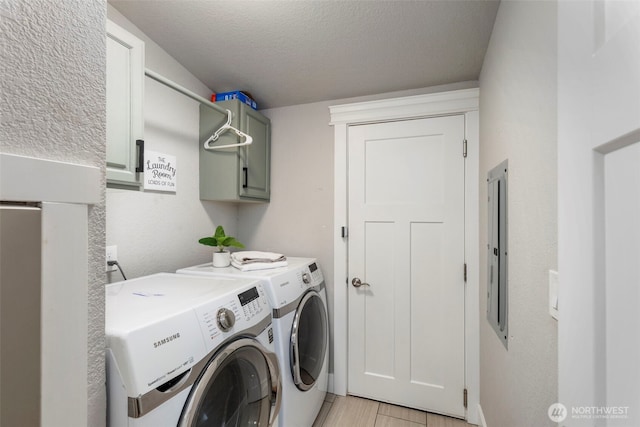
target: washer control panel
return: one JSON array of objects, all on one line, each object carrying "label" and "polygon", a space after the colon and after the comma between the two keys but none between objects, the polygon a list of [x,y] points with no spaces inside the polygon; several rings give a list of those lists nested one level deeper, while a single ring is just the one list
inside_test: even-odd
[{"label": "washer control panel", "polygon": [[226,308],[222,308],[218,310],[216,318],[218,327],[224,332],[230,330],[235,324],[235,317],[234,312]]},{"label": "washer control panel", "polygon": [[196,311],[209,350],[215,348],[225,337],[238,331],[247,329],[263,320],[270,311],[262,285],[257,285],[240,292],[202,306],[198,307]]},{"label": "washer control panel", "polygon": [[264,301],[260,297],[257,287],[253,287],[244,292],[238,294],[238,298],[240,302],[243,311],[244,317],[248,319],[256,315],[261,313],[264,307]]}]

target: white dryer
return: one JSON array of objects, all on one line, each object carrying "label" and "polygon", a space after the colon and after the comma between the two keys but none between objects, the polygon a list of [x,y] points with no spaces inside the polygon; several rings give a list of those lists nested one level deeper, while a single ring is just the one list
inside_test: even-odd
[{"label": "white dryer", "polygon": [[112,284],[106,286],[106,320],[108,401],[108,425],[112,427],[207,426],[276,426],[281,397],[281,379],[274,346],[270,305],[262,282],[254,279],[198,277],[162,273]]},{"label": "white dryer", "polygon": [[233,267],[215,268],[209,263],[178,270],[177,273],[202,276],[259,278],[265,281],[267,294],[273,307],[273,320],[276,348],[283,381],[283,394],[279,420],[280,427],[311,427],[323,403],[327,390],[328,377],[329,339],[326,292],[324,278],[316,260],[312,258],[287,258],[288,266],[272,269],[243,272]]}]

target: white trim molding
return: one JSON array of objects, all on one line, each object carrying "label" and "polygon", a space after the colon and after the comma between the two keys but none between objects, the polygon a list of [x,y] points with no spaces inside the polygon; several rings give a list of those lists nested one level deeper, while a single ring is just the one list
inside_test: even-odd
[{"label": "white trim molding", "polygon": [[379,121],[387,121],[419,117],[425,117],[452,114],[458,114],[471,111],[477,111],[479,107],[479,88],[429,94],[358,103],[330,106],[331,120],[331,125],[345,124],[350,125]]},{"label": "white trim molding", "polygon": [[4,153],[0,153],[0,200],[11,201],[36,202],[49,202],[94,204],[100,202],[101,192],[101,170],[96,167],[16,155]]},{"label": "white trim molding", "polygon": [[465,253],[468,275],[465,298],[465,378],[468,399],[467,422],[477,425],[479,401],[479,188],[479,88],[453,91],[333,106],[330,107],[331,124],[334,128],[334,328],[334,367],[332,392],[344,396],[348,391],[347,376],[348,320],[347,287],[342,285],[348,278],[347,239],[342,237],[341,227],[348,225],[347,157],[348,139],[348,127],[359,124],[458,114],[465,116],[465,136],[468,148],[465,166],[466,205],[465,220]]},{"label": "white trim molding", "polygon": [[[8,154],[0,152],[0,201],[15,202],[37,202],[42,208],[41,285],[41,396],[47,396],[41,400],[41,426],[86,425],[88,414],[87,382],[88,378],[88,290],[87,285],[88,275],[89,239],[88,210],[90,205],[100,202],[103,192],[101,184],[104,171],[97,167]],[[65,384],[65,393],[60,392],[60,384]],[[59,343],[64,336],[64,344]]]},{"label": "white trim molding", "polygon": [[487,425],[482,409],[480,404],[478,404],[478,426],[481,427],[487,427]]}]

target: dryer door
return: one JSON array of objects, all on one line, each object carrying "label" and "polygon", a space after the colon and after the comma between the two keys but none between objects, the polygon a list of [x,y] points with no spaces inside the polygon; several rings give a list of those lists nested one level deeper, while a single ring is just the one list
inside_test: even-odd
[{"label": "dryer door", "polygon": [[309,291],[303,297],[294,316],[290,343],[290,356],[293,379],[298,389],[305,391],[313,387],[320,375],[324,362],[328,341],[328,333],[327,316],[325,306],[319,294],[315,291]]},{"label": "dryer door", "polygon": [[276,356],[252,338],[243,338],[232,342],[224,347],[213,357],[192,389],[185,405],[178,424],[179,427],[241,426],[270,426],[277,415],[280,405],[280,379]]}]

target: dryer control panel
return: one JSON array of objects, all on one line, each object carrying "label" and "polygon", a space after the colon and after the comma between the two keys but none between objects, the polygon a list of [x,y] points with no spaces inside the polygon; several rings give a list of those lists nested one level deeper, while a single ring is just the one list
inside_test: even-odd
[{"label": "dryer control panel", "polygon": [[[264,270],[261,276],[268,280],[266,290],[270,301],[274,309],[279,309],[298,300],[307,290],[321,285],[324,280],[321,270],[315,259],[309,258],[288,258],[289,266],[270,270]],[[256,274],[260,272],[252,272]]]},{"label": "dryer control panel", "polygon": [[312,262],[312,263],[308,265],[309,274],[311,277],[311,282],[316,285],[320,283],[324,280],[323,277],[322,273],[318,266],[316,262]]},{"label": "dryer control panel", "polygon": [[297,274],[297,278],[301,289],[306,289],[315,286],[319,285],[323,280],[323,275],[316,262],[314,261],[298,270]]}]

